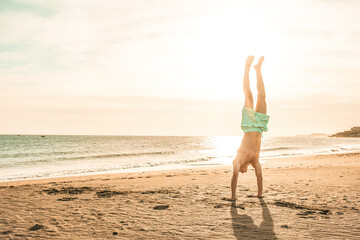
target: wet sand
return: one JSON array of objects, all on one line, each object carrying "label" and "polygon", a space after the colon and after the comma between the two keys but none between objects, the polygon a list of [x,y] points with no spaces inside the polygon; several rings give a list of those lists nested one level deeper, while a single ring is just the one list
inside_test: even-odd
[{"label": "wet sand", "polygon": [[256,179],[252,167],[246,174],[239,175],[238,192],[238,199],[235,204],[221,199],[230,195],[231,166],[137,173],[97,175],[0,183],[0,239],[224,239],[360,239],[360,153],[339,154],[280,158],[274,158],[263,164],[264,186],[264,199],[253,198],[248,196],[256,193]]}]

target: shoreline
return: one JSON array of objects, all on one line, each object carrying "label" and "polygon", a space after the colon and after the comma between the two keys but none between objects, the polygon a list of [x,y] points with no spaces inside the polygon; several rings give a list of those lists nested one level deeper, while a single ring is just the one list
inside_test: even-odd
[{"label": "shoreline", "polygon": [[[206,170],[219,169],[230,169],[232,172],[232,169],[228,167],[232,165],[230,164],[226,165],[202,166],[192,166],[180,168],[157,170],[134,171],[126,172],[118,172],[100,173],[96,174],[96,173],[69,175],[55,177],[35,178],[15,180],[4,181],[0,181],[0,186],[12,184],[28,184],[34,182],[39,182],[46,183],[50,181],[54,181],[58,180],[62,181],[80,179],[95,178],[101,178],[106,177],[115,178],[121,176],[131,176],[141,174],[149,174],[156,175],[163,174],[167,172],[173,172],[190,171],[194,169]],[[303,158],[305,159],[310,157],[325,156],[334,156],[346,154],[360,154],[360,150],[355,150],[353,151],[349,151],[338,153],[325,153],[306,155],[279,156],[275,157],[269,157],[263,158],[263,160],[270,159],[272,160],[262,163],[262,168],[269,168],[268,164],[273,168],[283,167],[283,163],[278,166],[275,164],[282,160],[287,159],[291,162],[294,160],[300,160]],[[250,165],[249,170],[253,170]]]},{"label": "shoreline", "polygon": [[[31,147],[23,153],[10,147],[1,155],[0,182],[9,182],[56,178],[85,176],[109,174],[122,174],[134,172],[170,171],[174,169],[185,169],[210,166],[211,167],[231,165],[232,160],[235,155],[241,136],[234,137],[214,137],[148,138],[140,139],[134,136],[129,139],[117,138],[77,138],[73,136],[68,137],[50,138],[46,141],[36,138],[29,138],[39,149]],[[260,160],[265,165],[264,161],[271,161],[275,159],[302,156],[308,156],[343,153],[359,151],[360,141],[345,140],[333,141],[325,138],[303,137],[270,137],[264,140]],[[133,148],[129,145],[128,151],[126,146],[132,142],[145,141],[146,143],[142,148]],[[81,140],[81,147],[67,145],[69,141],[73,141],[77,139]],[[61,151],[45,148],[47,144],[58,146]],[[20,145],[27,144],[27,139],[15,138]],[[103,147],[98,150],[90,150],[93,143]],[[169,141],[173,144],[180,146],[172,150]],[[118,149],[117,144],[123,144],[124,149]]]}]

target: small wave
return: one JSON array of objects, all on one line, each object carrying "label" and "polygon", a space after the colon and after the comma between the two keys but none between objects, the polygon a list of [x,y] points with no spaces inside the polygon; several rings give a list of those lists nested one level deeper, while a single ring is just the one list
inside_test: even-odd
[{"label": "small wave", "polygon": [[360,148],[360,143],[358,146],[344,147],[340,147],[340,149],[345,151],[354,150],[359,150]]},{"label": "small wave", "polygon": [[296,156],[307,155],[303,153],[285,153],[283,154],[276,154],[261,156],[261,158],[272,158],[285,157],[292,156]]},{"label": "small wave", "polygon": [[297,148],[289,147],[276,147],[278,148],[273,148],[263,149],[260,151],[270,151],[285,150],[295,149]]},{"label": "small wave", "polygon": [[[183,164],[191,166],[192,164],[204,162],[208,161],[213,157],[206,157],[202,158],[188,160],[179,160],[158,162],[154,162],[136,163],[119,166],[113,167],[107,167],[87,169],[71,169],[59,171],[48,171],[34,174],[24,175],[20,175],[4,177],[0,177],[0,181],[10,181],[24,179],[42,178],[57,177],[69,175],[77,175],[93,173],[112,172],[124,170],[135,169],[141,168],[142,169],[147,168],[151,170],[157,167],[160,167],[168,165],[179,165]],[[214,165],[214,163],[210,163],[207,165]]]},{"label": "small wave", "polygon": [[157,152],[150,152],[132,153],[128,153],[110,154],[96,155],[86,156],[82,156],[66,158],[60,158],[63,159],[69,160],[84,159],[103,158],[122,157],[133,157],[137,156],[156,155],[171,155],[176,153],[173,151],[159,151]]},{"label": "small wave", "polygon": [[156,155],[171,155],[176,153],[173,151],[158,151],[156,152],[151,152],[131,153],[127,153],[107,154],[97,155],[83,156],[65,157],[57,158],[39,159],[35,160],[17,161],[9,163],[2,163],[0,164],[0,168],[10,167],[12,166],[31,165],[39,163],[46,163],[60,161],[69,160],[73,160],[94,159],[114,158],[119,157],[135,157],[139,156]]},{"label": "small wave", "polygon": [[22,152],[10,153],[6,153],[0,154],[0,159],[3,158],[15,158],[34,157],[51,156],[59,156],[71,154],[75,153],[75,151],[53,151],[45,152],[47,151],[43,151],[41,152]]}]

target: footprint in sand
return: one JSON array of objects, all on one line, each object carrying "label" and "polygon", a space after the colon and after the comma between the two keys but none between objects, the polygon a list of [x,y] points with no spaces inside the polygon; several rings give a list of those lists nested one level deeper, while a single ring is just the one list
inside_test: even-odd
[{"label": "footprint in sand", "polygon": [[64,197],[62,198],[57,199],[57,201],[72,201],[79,198],[74,197]]},{"label": "footprint in sand", "polygon": [[292,227],[288,226],[290,225],[284,224],[286,225],[281,225],[282,228],[287,228],[287,229]]},{"label": "footprint in sand", "polygon": [[159,205],[157,206],[156,206],[152,209],[157,210],[164,210],[169,208],[169,205]]},{"label": "footprint in sand", "polygon": [[45,227],[43,226],[45,225],[38,224],[36,224],[28,229],[31,231],[34,231],[39,230]]},{"label": "footprint in sand", "polygon": [[263,196],[259,197],[258,197],[255,195],[247,195],[248,198],[265,198]]}]

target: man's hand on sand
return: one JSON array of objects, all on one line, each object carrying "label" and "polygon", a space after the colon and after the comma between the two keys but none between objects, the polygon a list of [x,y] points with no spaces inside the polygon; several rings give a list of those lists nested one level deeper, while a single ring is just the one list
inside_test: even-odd
[{"label": "man's hand on sand", "polygon": [[236,201],[236,198],[233,198],[225,197],[223,198],[222,199],[222,200],[234,202]]}]

